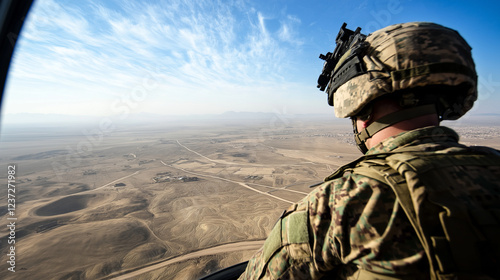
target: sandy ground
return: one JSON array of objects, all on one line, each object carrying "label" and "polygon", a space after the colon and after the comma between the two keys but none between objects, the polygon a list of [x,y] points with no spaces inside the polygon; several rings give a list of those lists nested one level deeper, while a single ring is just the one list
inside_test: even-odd
[{"label": "sandy ground", "polygon": [[[7,243],[7,230],[1,233],[0,279],[129,279],[195,279],[222,268],[247,260],[260,246],[283,210],[309,193],[310,185],[321,181],[338,167],[356,158],[360,155],[353,143],[349,125],[326,122],[309,122],[296,120],[284,126],[272,125],[268,122],[250,123],[240,126],[213,123],[206,127],[193,125],[157,128],[119,129],[105,135],[88,133],[91,129],[29,131],[8,131],[3,135],[0,150],[0,160],[4,166],[16,164],[15,252],[16,256],[15,273],[8,272],[7,255],[10,249]],[[500,146],[500,129],[496,127],[467,126],[463,125],[456,128],[464,134],[462,141],[470,144]],[[0,219],[7,225],[7,191],[0,193]],[[7,174],[0,174],[2,180],[7,181]]]}]

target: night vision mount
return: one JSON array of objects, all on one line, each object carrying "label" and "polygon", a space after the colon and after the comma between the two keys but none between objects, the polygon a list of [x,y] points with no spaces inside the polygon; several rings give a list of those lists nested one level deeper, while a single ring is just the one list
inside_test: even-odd
[{"label": "night vision mount", "polygon": [[336,90],[343,84],[353,78],[367,72],[364,64],[362,61],[362,57],[365,50],[368,45],[365,41],[366,35],[360,33],[361,29],[359,26],[355,31],[353,31],[346,28],[346,23],[343,24],[336,38],[336,47],[333,53],[329,52],[326,55],[320,54],[319,58],[325,61],[322,72],[318,79],[318,83],[317,87],[323,92],[327,88],[329,106],[333,106],[333,96]]}]

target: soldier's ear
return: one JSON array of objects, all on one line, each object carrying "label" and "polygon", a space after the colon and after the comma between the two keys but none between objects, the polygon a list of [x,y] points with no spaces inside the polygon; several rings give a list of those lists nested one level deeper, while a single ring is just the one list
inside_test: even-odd
[{"label": "soldier's ear", "polygon": [[363,128],[364,128],[368,127],[371,123],[371,119],[372,119],[371,115],[369,115],[368,118],[362,121],[363,122],[362,124]]},{"label": "soldier's ear", "polygon": [[371,116],[366,116],[369,117],[365,119],[357,118],[356,119],[356,124],[358,128],[358,131],[360,131],[364,129],[370,125],[371,121]]},{"label": "soldier's ear", "polygon": [[371,111],[371,109],[368,114],[360,115],[362,116],[357,117],[357,122],[358,120],[359,124],[363,129],[369,126],[372,122],[373,115]]}]

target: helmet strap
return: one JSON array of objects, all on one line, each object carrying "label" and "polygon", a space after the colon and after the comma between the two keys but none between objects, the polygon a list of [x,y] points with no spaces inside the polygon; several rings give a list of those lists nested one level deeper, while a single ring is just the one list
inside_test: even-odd
[{"label": "helmet strap", "polygon": [[426,105],[418,106],[405,109],[395,112],[391,113],[380,118],[376,120],[367,127],[360,132],[358,132],[356,122],[356,118],[352,118],[352,122],[355,140],[358,147],[364,155],[368,150],[366,144],[366,140],[370,138],[378,132],[383,129],[390,126],[400,122],[406,120],[425,115],[436,113],[436,108],[435,104],[428,104]]}]

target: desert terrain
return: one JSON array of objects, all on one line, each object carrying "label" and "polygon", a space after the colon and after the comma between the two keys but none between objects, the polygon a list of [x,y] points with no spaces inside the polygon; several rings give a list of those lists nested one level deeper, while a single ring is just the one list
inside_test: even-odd
[{"label": "desert terrain", "polygon": [[[0,180],[7,182],[7,165],[16,165],[15,214],[10,215],[7,204],[7,186],[0,194],[0,214],[4,229],[0,233],[0,279],[195,279],[225,267],[247,260],[260,247],[282,211],[311,191],[310,185],[320,182],[337,168],[361,155],[353,143],[349,121],[334,121],[321,118],[284,118],[252,120],[191,120],[104,128],[98,124],[74,127],[42,126],[33,127],[25,126],[3,127],[0,148],[0,161],[3,167]],[[462,136],[462,142],[471,145],[484,145],[500,148],[500,127],[496,121],[485,125],[462,122],[452,125]],[[5,228],[15,216],[15,272],[8,271],[9,233]]]}]

